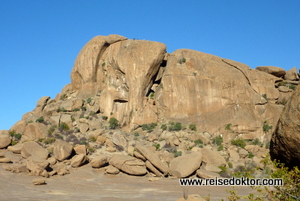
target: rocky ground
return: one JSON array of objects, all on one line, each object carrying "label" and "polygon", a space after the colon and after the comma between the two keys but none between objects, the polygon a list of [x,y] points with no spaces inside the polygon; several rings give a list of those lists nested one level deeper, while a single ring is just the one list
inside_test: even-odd
[{"label": "rocky ground", "polygon": [[[152,180],[148,177],[129,176],[125,174],[113,175],[105,174],[104,169],[94,169],[89,165],[85,165],[75,170],[75,169],[70,170],[70,174],[63,176],[56,176],[48,178],[41,178],[46,181],[46,185],[35,185],[31,182],[37,177],[27,175],[23,173],[13,173],[6,171],[0,166],[0,200],[5,201],[9,201],[13,200],[18,201],[23,201],[27,200],[34,201],[49,200],[53,201],[58,200],[98,200],[109,201],[120,200],[124,201],[139,200],[150,201],[157,200],[174,201],[181,197],[182,197],[184,188],[179,185],[178,179],[165,178],[161,178],[157,180]],[[211,200],[219,200],[229,195],[224,189],[231,189],[231,187],[188,187],[188,194],[198,194],[204,197],[210,194]],[[237,190],[240,195],[246,195],[253,191],[250,187],[236,187]],[[15,158],[20,156],[14,156]]]}]

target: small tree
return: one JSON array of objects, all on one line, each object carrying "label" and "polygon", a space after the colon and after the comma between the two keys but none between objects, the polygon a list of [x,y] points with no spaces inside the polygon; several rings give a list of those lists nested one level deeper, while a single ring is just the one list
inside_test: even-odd
[{"label": "small tree", "polygon": [[109,127],[110,129],[114,129],[118,127],[119,126],[119,122],[116,118],[112,117],[111,117],[109,121]]}]

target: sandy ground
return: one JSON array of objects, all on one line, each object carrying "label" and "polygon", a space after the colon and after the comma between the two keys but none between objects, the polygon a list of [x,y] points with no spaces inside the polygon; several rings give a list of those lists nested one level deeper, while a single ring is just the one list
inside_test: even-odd
[{"label": "sandy ground", "polygon": [[[24,173],[12,173],[4,170],[0,164],[0,201],[26,201],[52,201],[61,200],[76,201],[78,200],[83,201],[88,200],[99,201],[138,201],[136,200],[151,201],[161,200],[168,201],[174,201],[183,196],[183,187],[180,186],[178,179],[162,178],[156,181],[149,181],[147,176],[141,177],[130,176],[125,174],[113,175],[104,174],[104,169],[93,169],[89,164],[76,169],[72,169],[70,174],[63,176],[55,176],[48,178],[39,177],[46,180],[47,184],[37,186],[32,184],[32,180],[37,177],[27,175]],[[189,194],[198,194],[204,197],[210,194],[211,200],[220,200],[229,196],[225,189],[230,189],[233,187],[218,187],[208,186],[198,187],[186,187]],[[250,187],[236,187],[239,195],[246,195],[253,191]]]}]

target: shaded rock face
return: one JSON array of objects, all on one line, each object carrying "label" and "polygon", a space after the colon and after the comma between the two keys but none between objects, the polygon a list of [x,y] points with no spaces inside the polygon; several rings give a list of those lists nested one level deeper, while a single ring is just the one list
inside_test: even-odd
[{"label": "shaded rock face", "polygon": [[270,152],[272,159],[280,160],[280,162],[284,162],[286,165],[291,167],[296,166],[300,167],[300,148],[299,150],[300,144],[300,127],[299,129],[300,121],[300,89],[298,86],[295,91],[292,95],[290,99],[287,103],[281,115],[271,141]]}]

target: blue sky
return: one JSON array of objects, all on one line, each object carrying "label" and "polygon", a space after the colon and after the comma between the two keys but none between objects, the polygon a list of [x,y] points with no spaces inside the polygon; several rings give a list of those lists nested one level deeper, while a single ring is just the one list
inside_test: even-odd
[{"label": "blue sky", "polygon": [[1,68],[0,79],[0,109],[0,130],[8,129],[21,118],[23,114],[34,109],[37,101],[43,96],[54,98],[66,84],[70,83],[70,73],[77,55],[86,42],[96,35],[118,34],[129,38],[143,39],[165,43],[169,53],[181,48],[187,48],[212,54],[244,63],[253,68],[258,66],[269,65],[281,67],[287,70],[295,66],[299,67],[300,59],[299,55],[300,39],[300,1],[296,0],[283,1],[273,0],[190,0],[185,1],[173,0],[130,0],[126,1],[108,0],[48,0],[0,0],[0,64]]}]

